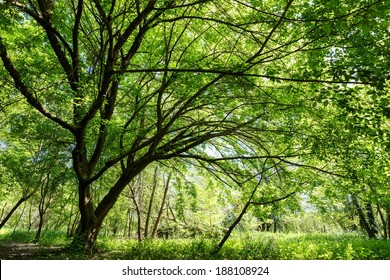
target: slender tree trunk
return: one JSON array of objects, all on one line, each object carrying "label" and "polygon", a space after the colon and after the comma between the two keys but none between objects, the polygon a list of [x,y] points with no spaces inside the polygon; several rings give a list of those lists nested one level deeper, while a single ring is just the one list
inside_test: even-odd
[{"label": "slender tree trunk", "polygon": [[137,238],[140,243],[142,240],[142,218],[140,209],[137,203],[136,207],[137,219]]},{"label": "slender tree trunk", "polygon": [[33,213],[32,207],[32,203],[30,203],[28,215],[28,232],[30,232],[32,228],[33,224],[32,211]]},{"label": "slender tree trunk", "polygon": [[272,215],[273,225],[273,231],[275,234],[278,230],[278,218],[274,215]]},{"label": "slender tree trunk", "polygon": [[223,246],[230,236],[232,232],[237,225],[239,223],[246,212],[251,203],[250,204],[250,200],[248,200],[238,217],[236,219],[230,226],[226,232],[224,236],[214,251],[215,254],[217,254]]},{"label": "slender tree trunk", "polygon": [[173,221],[176,223],[178,222],[178,221],[171,207],[169,206],[171,205],[168,205],[167,214],[168,219],[169,217],[169,213],[171,213]]},{"label": "slender tree trunk", "polygon": [[45,202],[45,192],[41,190],[41,199],[40,199],[38,208],[39,214],[39,221],[37,231],[35,236],[34,243],[36,243],[39,241],[41,234],[42,228],[44,223],[44,219],[45,207],[44,208]]},{"label": "slender tree trunk", "polygon": [[13,230],[13,234],[15,234],[17,228],[24,213],[26,206],[25,204],[22,210],[21,215],[19,216],[17,221],[15,225]]},{"label": "slender tree trunk", "polygon": [[156,167],[154,171],[153,185],[152,190],[150,197],[147,214],[146,216],[145,225],[144,238],[148,238],[149,223],[152,212],[152,208],[155,195],[156,191],[157,183],[157,178],[158,168]]},{"label": "slender tree trunk", "polygon": [[376,221],[371,202],[366,205],[366,209],[368,220],[369,225],[371,230],[373,234],[373,235],[377,236],[379,232],[378,226]]},{"label": "slender tree trunk", "polygon": [[130,187],[132,194],[132,199],[135,207],[137,218],[137,238],[139,242],[142,241],[142,233],[141,229],[142,215],[140,207],[137,201],[135,192],[132,187]]},{"label": "slender tree trunk", "polygon": [[118,219],[116,218],[115,217],[113,223],[110,227],[112,228],[112,232],[114,236],[115,237],[116,237],[118,230]]},{"label": "slender tree trunk", "polygon": [[387,226],[388,226],[386,222],[385,218],[379,205],[377,205],[377,209],[383,226],[383,239],[386,240],[388,239],[388,230]]},{"label": "slender tree trunk", "polygon": [[[2,208],[1,214],[0,217],[1,222],[3,220],[3,216],[7,205],[9,203],[5,202]],[[1,226],[0,228],[1,230]]]},{"label": "slender tree trunk", "polygon": [[134,218],[132,213],[130,209],[129,208],[128,216],[129,214],[128,220],[129,218],[128,233],[128,238],[131,238],[133,230],[133,225],[134,221],[133,220]]},{"label": "slender tree trunk", "polygon": [[217,254],[224,244],[227,241],[231,234],[233,230],[241,220],[248,208],[251,204],[257,205],[261,205],[272,204],[285,199],[289,197],[295,193],[296,192],[293,192],[287,195],[270,201],[262,202],[253,202],[252,199],[257,189],[261,182],[261,179],[252,192],[252,193],[246,204],[244,206],[240,214],[237,218],[228,229],[223,238],[214,251],[215,254]]},{"label": "slender tree trunk", "polygon": [[129,227],[128,226],[129,221],[128,216],[129,218],[129,213],[130,209],[127,209],[126,215],[125,224],[123,228],[123,237],[126,237],[127,235],[127,231]]},{"label": "slender tree trunk", "polygon": [[72,218],[74,214],[73,211],[73,204],[71,204],[70,214],[69,215],[67,227],[67,236],[71,236],[73,232],[72,231],[72,226],[73,222],[74,222]]},{"label": "slender tree trunk", "polygon": [[387,223],[388,235],[388,239],[390,239],[390,210],[387,210]]},{"label": "slender tree trunk", "polygon": [[4,226],[14,213],[19,207],[22,203],[28,200],[35,192],[34,190],[33,192],[32,192],[26,196],[24,196],[17,201],[17,202],[14,206],[5,217],[1,222],[0,225],[0,229]]},{"label": "slender tree trunk", "polygon": [[162,200],[161,205],[159,210],[158,215],[155,222],[152,233],[152,238],[155,237],[162,215],[164,208],[164,206],[166,202],[167,193],[169,188],[170,179],[170,175],[169,175],[166,182],[164,186],[164,191]]},{"label": "slender tree trunk", "polygon": [[232,223],[228,229],[220,242],[217,246],[214,251],[214,254],[217,254],[223,246],[230,236],[232,232],[238,223],[239,223],[246,212],[252,201],[253,197],[259,186],[261,182],[261,180],[259,180],[259,181],[254,188],[249,198],[241,211],[241,212],[234,222]]},{"label": "slender tree trunk", "polygon": [[76,212],[74,216],[76,217],[72,220],[72,216],[69,218],[71,219],[70,222],[71,223],[67,233],[69,237],[70,236],[74,236],[77,230],[77,228],[79,224],[79,216],[80,216],[79,212]]},{"label": "slender tree trunk", "polygon": [[46,175],[45,182],[41,185],[40,190],[41,188],[41,194],[39,203],[38,207],[39,215],[39,222],[34,241],[36,243],[39,241],[44,223],[44,217],[45,213],[46,213],[51,201],[51,189],[50,191],[51,185],[50,187],[51,180],[50,175]]},{"label": "slender tree trunk", "polygon": [[39,240],[41,236],[41,233],[44,222],[44,215],[43,211],[39,211],[39,221],[37,231],[35,236],[34,243],[37,243]]}]

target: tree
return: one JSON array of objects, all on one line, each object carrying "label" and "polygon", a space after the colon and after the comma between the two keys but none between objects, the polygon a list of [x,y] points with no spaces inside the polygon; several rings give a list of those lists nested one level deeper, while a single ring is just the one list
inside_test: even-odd
[{"label": "tree", "polygon": [[[307,168],[305,161],[311,153],[305,144],[312,145],[311,131],[302,120],[310,120],[309,101],[317,89],[334,90],[325,85],[371,83],[353,74],[334,76],[330,66],[324,58],[341,44],[365,49],[361,42],[354,39],[359,35],[349,33],[350,26],[364,26],[368,18],[379,17],[388,9],[382,1],[329,1],[241,1],[237,0],[221,1],[198,0],[188,1],[140,1],[136,0],[100,1],[5,0],[0,2],[1,14],[0,56],[4,66],[0,73],[2,81],[18,91],[29,105],[66,132],[66,144],[72,148],[72,164],[78,183],[80,223],[75,241],[87,249],[92,248],[104,220],[127,185],[151,163],[178,158],[216,167],[220,173],[231,175],[235,172],[226,163],[232,161],[234,165],[249,166],[258,160],[270,159],[283,162],[289,166]],[[117,175],[107,193],[98,201],[92,196],[98,180],[106,177],[108,173]],[[241,172],[240,177],[253,176],[251,172]],[[324,166],[311,166],[321,171]]]},{"label": "tree", "polygon": [[44,145],[40,145],[37,147],[30,147],[26,147],[25,143],[19,142],[17,146],[10,146],[8,142],[3,144],[7,145],[7,149],[1,153],[1,163],[4,168],[2,175],[2,181],[4,181],[3,187],[8,186],[2,190],[5,190],[9,195],[3,194],[2,199],[5,203],[2,211],[4,211],[6,207],[6,199],[12,202],[15,193],[21,193],[17,201],[0,222],[0,229],[6,224],[21,205],[34,196],[41,186],[45,172],[41,169],[46,169],[48,166],[39,159]]}]

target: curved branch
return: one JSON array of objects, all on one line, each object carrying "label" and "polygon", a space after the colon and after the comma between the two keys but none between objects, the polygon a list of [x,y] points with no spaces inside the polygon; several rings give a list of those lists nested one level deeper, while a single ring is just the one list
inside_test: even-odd
[{"label": "curved branch", "polygon": [[251,201],[250,204],[257,205],[262,205],[273,204],[279,201],[286,199],[292,195],[296,193],[295,191],[293,192],[288,194],[282,197],[275,199],[274,199],[270,201],[261,202],[257,202]]},{"label": "curved branch", "polygon": [[58,124],[62,127],[73,133],[76,131],[76,127],[71,124],[47,111],[39,101],[27,87],[24,83],[20,75],[20,74],[14,66],[9,56],[8,55],[6,47],[3,42],[0,36],[0,56],[7,71],[14,81],[15,82],[15,86],[22,94],[26,99],[28,103],[40,112],[44,116]]}]

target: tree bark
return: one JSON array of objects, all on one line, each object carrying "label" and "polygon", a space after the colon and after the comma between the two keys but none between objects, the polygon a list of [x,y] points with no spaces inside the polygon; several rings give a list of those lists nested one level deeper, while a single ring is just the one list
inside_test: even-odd
[{"label": "tree bark", "polygon": [[100,230],[100,226],[98,226],[98,221],[94,211],[91,194],[90,193],[90,186],[80,183],[78,188],[79,200],[80,222],[79,226],[74,237],[72,245],[76,249],[81,249],[87,251],[91,251],[92,249],[98,233],[97,231]]},{"label": "tree bark", "polygon": [[103,222],[109,212],[115,204],[124,188],[129,184],[131,180],[143,170],[149,163],[144,163],[132,167],[123,172],[115,184],[101,201],[95,209],[94,208],[90,191],[90,185],[79,183],[79,198],[80,220],[79,227],[73,240],[72,245],[75,249],[81,249],[88,253],[92,251]]},{"label": "tree bark", "polygon": [[372,239],[376,238],[376,236],[372,230],[371,229],[369,224],[366,219],[364,212],[359,203],[356,197],[352,195],[352,201],[355,206],[357,210],[361,227],[365,230],[368,235],[368,237]]}]

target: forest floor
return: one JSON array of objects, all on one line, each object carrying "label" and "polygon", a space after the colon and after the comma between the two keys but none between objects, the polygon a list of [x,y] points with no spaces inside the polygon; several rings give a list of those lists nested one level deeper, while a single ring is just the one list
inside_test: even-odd
[{"label": "forest floor", "polygon": [[20,260],[43,259],[48,259],[50,256],[55,258],[56,255],[62,255],[61,252],[63,248],[59,246],[50,246],[33,243],[17,241],[7,240],[0,242],[0,259],[5,260]]},{"label": "forest floor", "polygon": [[213,251],[218,241],[205,238],[185,239],[160,239],[146,240],[142,242],[132,239],[109,237],[101,237],[96,244],[96,250],[91,254],[86,254],[79,251],[70,250],[69,246],[70,240],[64,233],[47,231],[43,233],[39,243],[33,243],[34,233],[28,232],[0,233],[0,259],[5,260],[116,260],[141,260],[175,260],[179,259],[188,260],[208,260],[213,259],[252,260],[258,259],[269,260],[390,260],[390,240],[373,240],[357,234],[283,234],[261,233],[242,236],[238,235],[227,241],[223,248],[217,254]]}]

